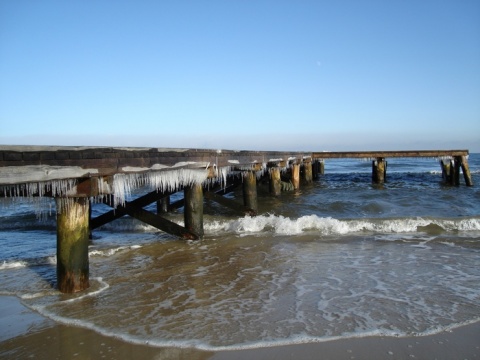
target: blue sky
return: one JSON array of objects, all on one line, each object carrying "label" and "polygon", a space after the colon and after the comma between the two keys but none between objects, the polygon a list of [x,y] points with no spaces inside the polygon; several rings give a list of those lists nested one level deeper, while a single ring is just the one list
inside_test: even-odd
[{"label": "blue sky", "polygon": [[266,150],[323,150],[468,149],[480,153],[480,1],[457,0],[353,1],[70,1],[0,0],[0,144],[85,145],[211,148]]}]

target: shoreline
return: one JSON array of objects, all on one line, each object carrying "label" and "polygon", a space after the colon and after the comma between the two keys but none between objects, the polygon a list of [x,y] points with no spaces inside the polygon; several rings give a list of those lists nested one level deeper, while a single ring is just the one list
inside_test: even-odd
[{"label": "shoreline", "polygon": [[236,359],[309,359],[313,358],[332,359],[466,359],[480,359],[480,321],[431,335],[404,337],[372,336],[332,340],[321,342],[286,345],[237,350],[207,351],[191,348],[166,347],[162,348],[126,342],[118,338],[106,336],[84,328],[60,324],[42,316],[22,305],[19,299],[13,296],[0,296],[0,358],[17,359],[31,357],[41,359],[60,359],[69,358],[86,359],[95,358],[127,360],[136,358],[149,359],[211,359],[215,360]]}]

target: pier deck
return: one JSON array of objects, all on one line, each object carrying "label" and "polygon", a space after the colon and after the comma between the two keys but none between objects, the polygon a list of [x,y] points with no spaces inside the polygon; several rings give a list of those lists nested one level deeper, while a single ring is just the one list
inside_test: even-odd
[{"label": "pier deck", "polygon": [[[0,146],[0,197],[55,197],[57,209],[57,285],[59,290],[66,293],[81,291],[89,287],[89,272],[88,245],[92,230],[122,216],[128,215],[168,233],[187,239],[201,239],[203,235],[203,197],[252,216],[257,212],[257,177],[268,177],[271,195],[279,195],[281,191],[299,189],[301,176],[304,183],[309,183],[324,173],[324,160],[329,159],[361,158],[372,160],[372,182],[385,183],[387,168],[386,158],[430,157],[439,159],[445,181],[452,185],[458,185],[461,167],[467,186],[473,185],[468,166],[468,150],[392,151],[334,152],[233,151],[229,150],[89,147],[13,146]],[[183,190],[184,226],[174,223],[161,215],[171,207],[170,195]],[[244,205],[241,209],[233,200],[221,197],[230,189],[242,185]],[[109,205],[113,209],[95,218],[91,217],[91,199]],[[132,189],[146,186],[150,192],[133,200],[129,196]],[[147,211],[144,207],[157,201],[157,213]],[[288,183],[281,177],[288,174]]]},{"label": "pier deck", "polygon": [[459,157],[464,157],[468,155],[468,150],[432,150],[410,151],[368,151],[346,152],[298,152],[276,151],[249,151],[190,149],[148,148],[98,147],[66,147],[44,146],[0,146],[0,186],[4,185],[72,178],[75,179],[114,175],[124,173],[137,173],[161,170],[171,170],[183,168],[194,169],[214,167],[218,168],[229,167],[247,167],[255,165],[281,163],[285,166],[289,163],[301,163],[305,160],[319,160],[339,158],[366,158],[371,159],[409,157],[430,157],[434,158]]}]

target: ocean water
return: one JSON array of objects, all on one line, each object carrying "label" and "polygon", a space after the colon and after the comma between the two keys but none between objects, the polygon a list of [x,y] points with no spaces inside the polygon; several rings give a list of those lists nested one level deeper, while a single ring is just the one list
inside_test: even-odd
[{"label": "ocean water", "polygon": [[[217,350],[251,348],[277,345],[327,341],[333,339],[376,335],[396,336],[427,335],[480,321],[480,153],[468,157],[474,185],[447,186],[442,183],[440,167],[435,159],[388,159],[387,184],[374,186],[371,182],[371,162],[355,160],[327,160],[324,176],[295,192],[286,192],[277,197],[270,196],[266,182],[258,185],[259,216],[238,218],[220,205],[206,200],[204,211],[205,238],[200,241],[180,240],[128,217],[114,221],[95,231],[89,250],[91,287],[82,293],[70,295],[60,294],[56,289],[56,239],[54,203],[47,198],[36,204],[20,199],[3,199],[0,204],[0,296],[16,296],[26,306],[52,321],[86,328],[135,343]],[[183,223],[181,208],[167,216],[174,221]],[[93,207],[94,216],[108,209],[96,203]],[[241,203],[242,195],[240,190],[227,196]],[[41,220],[36,217],[38,205],[46,210]]]}]

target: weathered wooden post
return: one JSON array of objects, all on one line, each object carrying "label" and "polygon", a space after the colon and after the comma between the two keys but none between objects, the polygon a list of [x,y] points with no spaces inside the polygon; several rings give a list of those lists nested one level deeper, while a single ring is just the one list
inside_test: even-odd
[{"label": "weathered wooden post", "polygon": [[386,174],[386,165],[385,158],[379,157],[380,158],[376,158],[376,160],[372,161],[372,180],[374,183],[378,183],[380,184],[385,182]]},{"label": "weathered wooden post", "polygon": [[244,206],[248,209],[252,210],[256,213],[258,210],[257,198],[256,175],[254,171],[246,171],[243,175],[243,190]]},{"label": "weathered wooden post", "polygon": [[193,184],[184,188],[184,197],[185,201],[184,210],[184,216],[185,228],[191,232],[195,233],[201,240],[204,234],[203,219],[203,190],[201,184]]},{"label": "weathered wooden post", "polygon": [[315,160],[312,165],[312,176],[314,180],[316,180],[320,177],[319,176],[324,174],[324,161],[322,160]]},{"label": "weathered wooden post", "polygon": [[89,200],[86,198],[56,198],[57,216],[57,285],[59,290],[64,293],[72,293],[84,290],[89,287],[89,259],[88,254],[89,232]]},{"label": "weathered wooden post", "polygon": [[295,190],[298,190],[300,187],[300,165],[295,163],[296,164],[292,164],[291,170],[292,176],[292,183],[294,187]]},{"label": "weathered wooden post", "polygon": [[317,180],[319,177],[319,164],[318,160],[314,160],[312,163],[312,178],[313,180]]},{"label": "weathered wooden post", "polygon": [[168,213],[170,204],[170,196],[166,196],[158,200],[156,204],[157,204],[157,214],[163,214]]},{"label": "weathered wooden post", "polygon": [[320,168],[319,173],[322,175],[324,175],[325,171],[324,166],[325,168],[325,161],[323,160],[321,160],[319,164]]},{"label": "weathered wooden post", "polygon": [[469,168],[468,161],[466,156],[462,156],[461,158],[460,156],[461,166],[466,186],[473,186],[473,182],[471,176],[471,174]]},{"label": "weathered wooden post", "polygon": [[313,174],[312,163],[311,159],[308,159],[304,161],[304,181],[307,183],[311,183],[313,179]]},{"label": "weathered wooden post", "polygon": [[445,183],[449,184],[450,182],[450,161],[447,162],[443,159],[440,160],[440,164],[442,171],[442,177]]},{"label": "weathered wooden post", "polygon": [[277,166],[270,168],[270,176],[269,189],[270,193],[276,196],[280,195],[281,193],[281,179],[280,168]]},{"label": "weathered wooden post", "polygon": [[458,159],[458,157],[454,157],[451,161],[451,167],[450,165],[451,173],[451,184],[454,185],[458,186],[460,181],[460,162]]}]

